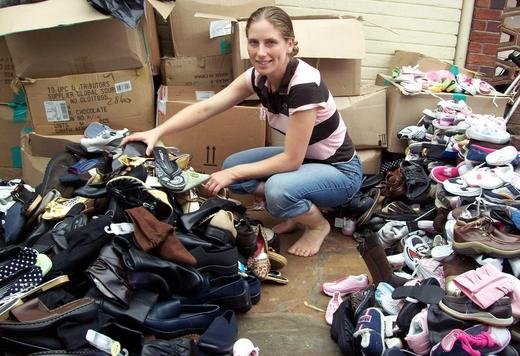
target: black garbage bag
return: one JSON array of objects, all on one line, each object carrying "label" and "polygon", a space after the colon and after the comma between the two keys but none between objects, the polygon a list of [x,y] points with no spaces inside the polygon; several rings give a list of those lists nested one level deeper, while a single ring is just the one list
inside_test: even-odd
[{"label": "black garbage bag", "polygon": [[140,19],[144,13],[144,0],[88,0],[89,4],[104,14],[109,15],[122,21],[128,26],[132,28],[136,27]]}]

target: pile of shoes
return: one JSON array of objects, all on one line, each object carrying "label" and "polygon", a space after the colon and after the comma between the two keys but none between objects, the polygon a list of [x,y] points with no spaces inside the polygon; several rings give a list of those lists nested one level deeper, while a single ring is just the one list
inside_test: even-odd
[{"label": "pile of shoes", "polygon": [[516,323],[520,317],[520,188],[520,155],[506,128],[506,122],[500,117],[475,113],[464,101],[439,101],[435,108],[425,108],[416,125],[403,128],[398,137],[409,142],[403,159],[383,166],[379,175],[364,178],[362,195],[374,189],[380,189],[380,197],[372,216],[352,236],[359,242],[358,249],[370,272],[370,283],[363,287],[360,276],[346,276],[338,282],[326,282],[322,286],[342,286],[358,287],[345,294],[333,295],[326,315],[331,324],[331,334],[344,354],[383,355],[460,355],[517,354],[520,349],[520,333]]},{"label": "pile of shoes", "polygon": [[496,91],[489,83],[481,79],[471,77],[463,73],[455,74],[449,70],[432,70],[424,72],[418,69],[419,65],[414,66],[405,66],[392,68],[392,79],[402,87],[407,93],[412,94],[422,92],[430,92],[434,93],[443,92],[463,93],[469,95],[493,95]]},{"label": "pile of shoes", "polygon": [[117,349],[132,354],[171,354],[182,355],[229,354],[233,349],[238,330],[235,313],[245,313],[260,301],[262,280],[283,285],[289,283],[279,270],[288,263],[281,254],[279,237],[260,222],[247,216],[246,209],[240,202],[220,196],[203,198],[201,186],[210,176],[194,171],[190,164],[191,156],[169,147],[154,147],[152,158],[145,155],[146,146],[138,142],[119,146],[129,130],[114,130],[105,125],[94,123],[88,126],[80,143],[67,146],[66,151],[50,160],[42,184],[33,188],[19,179],[0,182],[0,351],[11,354],[28,354],[33,352],[62,350],[90,354]]}]

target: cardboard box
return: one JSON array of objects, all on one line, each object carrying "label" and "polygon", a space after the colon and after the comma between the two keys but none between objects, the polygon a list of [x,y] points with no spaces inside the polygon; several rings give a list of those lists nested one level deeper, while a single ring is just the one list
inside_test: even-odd
[{"label": "cardboard box", "polygon": [[[360,95],[361,61],[365,54],[364,36],[361,22],[356,18],[342,18],[321,16],[292,17],[292,21],[296,39],[298,43],[299,51],[298,56],[310,64],[319,69],[323,79],[334,96]],[[249,60],[247,48],[247,40],[245,31],[246,21],[240,20],[234,23],[233,42],[233,74],[235,78],[251,66]]]},{"label": "cardboard box", "polygon": [[161,73],[163,80],[163,84],[171,86],[184,86],[207,87],[223,88],[230,84],[233,78],[232,73],[232,64],[231,55],[216,55],[218,56],[196,57],[182,57],[176,58],[166,57],[161,59]]},{"label": "cardboard box", "polygon": [[0,105],[0,142],[2,142],[2,150],[0,150],[0,167],[9,168],[16,168],[20,169],[22,165],[20,145],[20,137],[21,133],[30,130],[30,124],[25,120],[20,120],[16,117],[15,117],[13,109],[5,105]]},{"label": "cardboard box", "polygon": [[22,170],[17,168],[14,168],[0,167],[0,179],[8,180],[18,178],[22,178]]},{"label": "cardboard box", "polygon": [[[431,70],[451,70],[454,65],[436,58],[427,56],[423,54],[416,52],[403,51],[401,50],[396,50],[393,56],[390,61],[387,74],[391,75],[391,70],[396,67],[409,66],[414,66],[418,65],[418,69],[424,72],[427,72]],[[467,75],[471,77],[475,76],[476,73],[462,67],[458,67],[458,71]]]},{"label": "cardboard box", "polygon": [[[363,174],[375,174],[379,173],[381,162],[381,157],[382,149],[371,149],[355,149],[362,163],[363,169]],[[268,140],[268,144],[271,146],[284,146],[284,135],[275,130],[270,129],[268,133],[270,137]]]},{"label": "cardboard box", "polygon": [[434,109],[440,100],[465,100],[475,114],[492,114],[498,116],[503,116],[509,97],[498,93],[492,96],[484,96],[478,95],[474,96],[456,93],[435,93],[435,97],[431,93],[423,92],[411,94],[406,92],[400,85],[394,82],[390,74],[392,68],[406,66],[414,66],[418,65],[418,69],[424,72],[435,70],[447,70],[466,74],[471,77],[476,76],[475,72],[451,64],[416,52],[396,51],[389,64],[388,74],[379,74],[376,79],[376,85],[387,86],[387,127],[388,152],[403,153],[407,142],[397,139],[397,133],[404,127],[417,124],[424,109]]},{"label": "cardboard box", "polygon": [[0,102],[10,102],[13,98],[14,94],[11,86],[11,82],[14,78],[14,68],[10,54],[4,37],[0,37]]},{"label": "cardboard box", "polygon": [[420,93],[412,95],[406,95],[401,89],[399,85],[386,80],[387,90],[387,139],[388,143],[387,150],[394,153],[403,153],[407,145],[406,141],[397,138],[397,133],[404,127],[417,124],[424,109],[434,109],[440,100],[449,100],[454,99],[461,100],[465,100],[474,113],[483,114],[492,114],[498,116],[503,116],[509,97],[500,95],[496,96],[467,96],[462,94],[444,93],[436,93],[434,97],[428,93]]},{"label": "cardboard box", "polygon": [[[386,92],[384,87],[370,85],[362,88],[362,95],[358,96],[342,97],[334,97],[338,109],[356,148],[381,148],[386,147],[386,133],[387,129],[386,122]],[[268,144],[272,146],[283,146],[285,136],[276,130],[268,128]]]},{"label": "cardboard box", "polygon": [[115,129],[127,128],[132,131],[140,131],[149,129],[154,127],[154,97],[152,76],[148,67],[137,69],[98,73],[73,75],[54,78],[46,78],[23,81],[23,87],[26,93],[28,105],[31,116],[33,127],[36,133],[53,135],[60,134],[82,134],[85,128],[93,121],[101,122]]},{"label": "cardboard box", "polygon": [[51,159],[51,158],[65,150],[65,146],[72,143],[79,143],[82,136],[84,135],[73,135],[51,136],[40,135],[33,132],[25,134],[21,136],[22,165],[22,173],[24,181],[34,187],[41,183],[48,163]]},{"label": "cardboard box", "polygon": [[386,92],[384,87],[374,86],[362,87],[361,95],[357,96],[343,97],[335,97],[337,108],[347,126],[348,132],[354,143],[357,148],[371,148],[376,147],[381,148],[386,147],[387,143],[386,134],[387,130],[386,121]]},{"label": "cardboard box", "polygon": [[364,174],[378,174],[380,169],[381,163],[382,149],[363,149],[361,150],[356,150],[357,153],[361,161]]},{"label": "cardboard box", "polygon": [[168,86],[164,85],[159,88],[158,93],[158,98],[162,98],[158,102],[158,111],[164,112],[167,101],[199,101],[204,100],[214,95],[221,89],[217,88],[198,87],[188,86]]},{"label": "cardboard box", "polygon": [[[193,17],[197,13],[203,13],[234,18],[247,17],[259,7],[275,5],[275,0],[233,0],[229,1],[219,0],[176,0],[174,8],[170,16],[170,24],[175,55],[177,57],[192,56],[209,56],[227,54],[231,53],[231,23],[228,21],[224,21],[201,17]],[[210,26],[220,26],[225,28],[227,35],[210,38]]]},{"label": "cardboard box", "polygon": [[[164,145],[177,147],[183,152],[193,154],[191,164],[196,171],[210,173],[220,170],[224,159],[236,152],[252,148],[265,146],[265,120],[260,120],[260,108],[256,106],[236,106],[194,127],[175,134],[162,137]],[[157,123],[161,124],[173,115],[194,102],[195,101],[172,101],[167,98],[161,97],[164,104],[158,105],[164,109],[158,112]]]},{"label": "cardboard box", "polygon": [[73,74],[78,74],[137,68],[148,63],[148,55],[145,37],[144,26],[140,25],[135,29],[130,28],[120,21],[99,12],[86,2],[81,0],[49,0],[32,4],[0,8],[0,35],[4,35],[15,67],[16,75],[20,77],[45,78]]}]

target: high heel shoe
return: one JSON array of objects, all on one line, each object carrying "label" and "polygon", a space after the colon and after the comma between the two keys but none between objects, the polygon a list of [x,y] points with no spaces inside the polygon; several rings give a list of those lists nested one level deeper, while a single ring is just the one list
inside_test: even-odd
[{"label": "high heel shoe", "polygon": [[271,267],[269,258],[268,253],[268,245],[265,234],[263,233],[263,229],[258,225],[257,246],[256,250],[253,255],[248,258],[247,262],[247,266],[258,279],[263,280],[268,276]]}]

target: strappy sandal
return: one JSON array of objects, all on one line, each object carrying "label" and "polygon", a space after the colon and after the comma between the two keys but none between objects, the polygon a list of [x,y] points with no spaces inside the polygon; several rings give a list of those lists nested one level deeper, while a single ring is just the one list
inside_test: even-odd
[{"label": "strappy sandal", "polygon": [[276,282],[274,283],[285,285],[289,283],[289,280],[280,273],[282,272],[271,270],[263,280],[264,281],[265,281]]},{"label": "strappy sandal", "polygon": [[412,201],[417,202],[424,200],[427,196],[429,192],[430,184],[430,179],[424,170],[421,166],[415,163],[408,161],[404,161],[401,168],[405,181],[406,190],[405,195],[408,199]]},{"label": "strappy sandal", "polygon": [[381,190],[378,188],[372,188],[367,194],[367,196],[371,198],[373,202],[369,208],[360,216],[358,218],[356,221],[356,226],[359,227],[365,224],[372,216],[372,215],[378,204],[381,193]]},{"label": "strappy sandal", "polygon": [[381,211],[377,212],[376,215],[388,220],[412,221],[422,217],[425,219],[424,215],[431,212],[435,212],[435,207],[431,208],[432,207],[428,206],[423,209],[413,207],[408,205],[401,201],[393,201],[381,209]]},{"label": "strappy sandal", "polygon": [[182,170],[175,161],[171,161],[169,158],[168,151],[163,147],[155,147],[153,151],[155,162],[155,169],[157,177],[161,185],[170,190],[176,193],[180,193],[185,192],[200,185],[208,180],[210,176],[206,174],[198,173],[192,170]]}]

